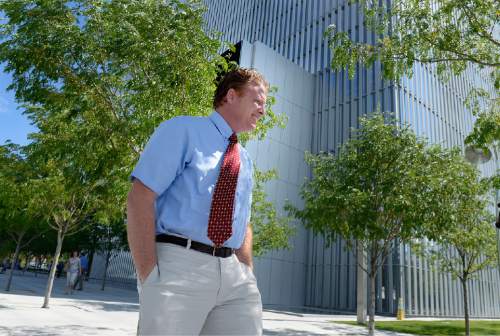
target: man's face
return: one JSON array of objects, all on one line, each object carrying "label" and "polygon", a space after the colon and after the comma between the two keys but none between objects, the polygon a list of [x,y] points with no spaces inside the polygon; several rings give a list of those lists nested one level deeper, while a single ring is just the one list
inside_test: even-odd
[{"label": "man's face", "polygon": [[234,119],[235,132],[242,132],[251,131],[255,129],[257,122],[265,113],[265,108],[267,96],[267,89],[263,84],[249,83],[241,92],[237,92],[233,89],[229,89],[228,96],[231,96],[231,113],[234,117]]}]

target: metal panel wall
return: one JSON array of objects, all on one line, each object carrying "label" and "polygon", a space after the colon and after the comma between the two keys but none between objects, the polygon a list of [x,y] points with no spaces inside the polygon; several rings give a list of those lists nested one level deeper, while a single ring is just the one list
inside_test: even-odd
[{"label": "metal panel wall", "polygon": [[[464,137],[469,133],[475,119],[464,106],[464,99],[471,85],[484,85],[487,74],[471,67],[461,76],[444,83],[437,78],[434,66],[416,64],[413,78],[404,78],[396,85],[381,80],[379,63],[370,69],[359,69],[354,80],[348,80],[346,72],[332,73],[329,69],[331,54],[323,34],[329,24],[333,23],[341,30],[348,31],[356,40],[372,42],[376,37],[362,27],[362,17],[357,4],[350,5],[344,0],[252,0],[231,8],[235,11],[227,11],[227,1],[217,0],[207,0],[207,27],[226,33],[225,39],[234,42],[244,39],[262,42],[302,68],[316,75],[314,98],[314,116],[311,148],[313,152],[325,151],[334,152],[349,136],[349,127],[357,127],[359,116],[367,114],[377,109],[396,112],[400,122],[410,124],[418,135],[428,137],[431,142],[452,146],[462,146]],[[397,307],[396,298],[400,296],[405,298],[407,313],[413,315],[457,316],[462,314],[461,287],[447,274],[438,273],[424,261],[419,259],[405,246],[400,246],[388,261],[377,280],[377,311],[381,313],[394,313]],[[340,240],[327,250],[322,239],[311,235],[308,239],[306,305],[336,310],[355,311],[355,281],[348,281],[355,276],[354,257],[344,251]],[[472,316],[500,316],[500,270],[486,270],[470,285],[471,311]],[[481,167],[483,174],[487,176],[498,170],[498,159]],[[235,28],[236,16],[240,16],[239,25],[246,28],[238,33]]]},{"label": "metal panel wall", "polygon": [[[475,119],[465,106],[465,99],[472,85],[478,85],[493,93],[493,89],[485,80],[485,73],[471,66],[460,77],[451,77],[449,81],[444,82],[438,79],[435,66],[431,65],[415,64],[413,78],[404,78],[396,87],[395,93],[398,98],[398,104],[397,109],[401,123],[409,124],[419,136],[426,137],[433,143],[439,143],[446,147],[458,146],[463,147],[464,139],[470,133]],[[426,261],[414,255],[407,248],[406,253],[412,255],[415,263],[408,263],[404,267],[413,268],[416,272],[405,272],[405,282],[417,284],[405,293],[406,303],[411,302],[414,298],[418,299],[418,305],[409,305],[408,314],[424,316],[432,315],[447,316],[463,316],[463,292],[459,281],[451,278],[449,274],[442,274],[428,265]],[[478,278],[471,281],[469,285],[470,311],[471,316],[492,317],[500,317],[500,276],[498,268],[481,271]],[[498,168],[498,162],[493,160],[479,167],[484,176],[491,176]]]}]

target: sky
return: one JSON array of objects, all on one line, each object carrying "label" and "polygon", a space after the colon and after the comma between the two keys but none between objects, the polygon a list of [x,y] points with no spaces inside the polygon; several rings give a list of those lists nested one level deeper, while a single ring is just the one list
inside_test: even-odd
[{"label": "sky", "polygon": [[14,92],[6,90],[12,79],[10,75],[4,72],[4,64],[0,64],[0,145],[3,145],[8,140],[21,145],[26,145],[29,141],[27,137],[29,133],[36,131],[36,129],[22,113],[22,111],[19,106],[15,101]]}]

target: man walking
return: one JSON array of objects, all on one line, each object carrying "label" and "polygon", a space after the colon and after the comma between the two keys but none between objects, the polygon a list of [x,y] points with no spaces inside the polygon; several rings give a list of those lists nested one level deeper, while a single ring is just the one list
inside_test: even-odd
[{"label": "man walking", "polygon": [[261,298],[252,269],[252,231],[249,224],[252,186],[252,162],[246,150],[238,144],[237,133],[253,130],[259,118],[264,115],[268,84],[258,71],[240,68],[227,74],[220,83],[216,91],[213,104],[215,111],[208,117],[177,117],[162,123],[153,134],[132,173],[132,187],[128,197],[128,239],[137,272],[140,306],[138,333],[161,335],[260,335],[262,331],[262,309]]},{"label": "man walking", "polygon": [[82,252],[80,256],[81,272],[78,277],[77,282],[75,285],[75,290],[78,285],[78,290],[83,290],[83,281],[86,280],[88,269],[88,260],[86,254]]}]

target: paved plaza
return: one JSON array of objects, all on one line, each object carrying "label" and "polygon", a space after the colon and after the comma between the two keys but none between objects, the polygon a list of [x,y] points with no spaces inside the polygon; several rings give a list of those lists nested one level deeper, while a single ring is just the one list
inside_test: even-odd
[{"label": "paved plaza", "polygon": [[[55,280],[49,309],[40,308],[43,302],[43,295],[47,280],[47,275],[39,275],[35,277],[32,273],[18,274],[14,275],[11,292],[4,292],[6,274],[0,274],[0,335],[71,335],[75,336],[92,335],[135,335],[138,316],[138,299],[137,294],[133,287],[125,288],[119,288],[111,285],[106,287],[104,291],[100,291],[100,282],[96,281],[85,282],[83,291],[75,291],[73,295],[64,295],[65,279],[61,277]],[[321,335],[366,335],[366,329],[359,327],[332,323],[331,320],[355,320],[355,316],[349,315],[331,315],[298,313],[265,309],[264,316],[264,335],[288,335],[292,336]],[[395,333],[377,331],[376,335],[399,335]]]}]

